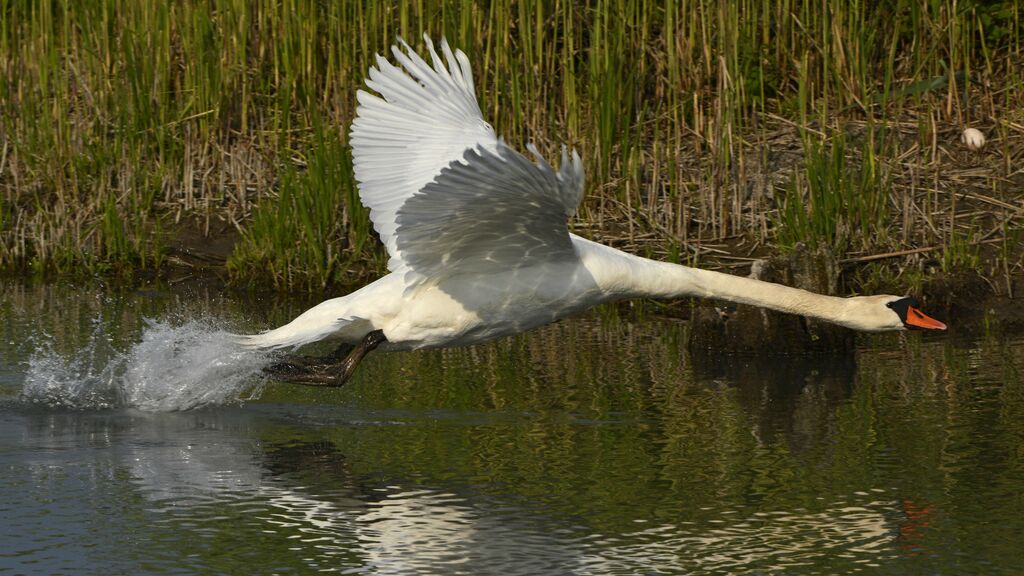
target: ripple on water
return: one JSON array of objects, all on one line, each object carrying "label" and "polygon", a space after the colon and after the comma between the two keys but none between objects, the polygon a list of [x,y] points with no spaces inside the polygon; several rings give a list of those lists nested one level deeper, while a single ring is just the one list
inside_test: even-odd
[{"label": "ripple on water", "polygon": [[849,572],[853,566],[863,565],[866,570],[893,555],[891,546],[896,534],[892,520],[897,514],[898,502],[886,500],[873,500],[864,502],[838,503],[819,512],[799,511],[758,512],[745,518],[720,512],[729,519],[716,525],[711,522],[698,523],[660,524],[629,533],[606,537],[596,534],[586,538],[596,554],[588,555],[588,566],[600,565],[606,572],[633,573],[647,571],[673,573],[677,571],[694,572],[719,571],[732,572],[805,570],[801,573],[824,573],[830,558],[842,564],[844,572]]}]

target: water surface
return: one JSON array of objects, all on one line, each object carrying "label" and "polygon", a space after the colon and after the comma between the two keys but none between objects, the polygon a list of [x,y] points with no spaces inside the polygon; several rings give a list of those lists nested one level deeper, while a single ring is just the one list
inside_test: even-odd
[{"label": "water surface", "polygon": [[515,338],[467,349],[369,355],[350,385],[334,391],[267,382],[258,371],[268,358],[232,347],[229,333],[268,327],[296,315],[309,302],[226,297],[204,287],[130,292],[56,285],[33,286],[7,282],[0,292],[0,573],[303,573],[313,571],[371,574],[1003,573],[1024,571],[1024,340],[992,336],[978,340],[896,334],[864,339],[857,352],[825,358],[757,358],[688,353],[685,324],[666,319],[618,320],[591,313]]}]

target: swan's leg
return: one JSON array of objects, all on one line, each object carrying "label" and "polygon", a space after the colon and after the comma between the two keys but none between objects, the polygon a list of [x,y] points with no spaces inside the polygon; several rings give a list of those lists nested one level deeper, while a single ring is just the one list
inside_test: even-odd
[{"label": "swan's leg", "polygon": [[343,385],[353,374],[358,364],[366,354],[375,349],[382,343],[387,341],[382,330],[376,330],[367,334],[360,343],[351,350],[342,361],[328,368],[325,372],[325,380],[312,382],[308,384],[339,387]]},{"label": "swan's leg", "polygon": [[285,380],[299,378],[308,373],[321,372],[325,369],[343,360],[356,346],[346,343],[341,343],[335,350],[324,356],[286,355],[282,361],[263,368],[264,372]]},{"label": "swan's leg", "polygon": [[[358,345],[354,347],[347,345],[342,345],[326,358],[331,362],[325,362],[321,359],[314,359],[310,362],[302,361],[298,363],[284,362],[265,368],[267,372],[282,380],[306,385],[340,387],[350,378],[358,364],[364,356],[386,340],[382,330],[377,330],[367,334]],[[340,358],[343,353],[345,358]]]}]

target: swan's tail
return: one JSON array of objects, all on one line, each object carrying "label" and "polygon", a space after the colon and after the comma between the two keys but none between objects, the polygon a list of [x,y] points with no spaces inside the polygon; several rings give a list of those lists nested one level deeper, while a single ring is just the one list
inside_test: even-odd
[{"label": "swan's tail", "polygon": [[307,310],[286,325],[258,334],[237,336],[237,342],[246,348],[267,349],[294,348],[329,338],[336,341],[358,343],[369,332],[382,328],[366,317],[370,311],[374,318],[379,318],[381,313],[391,313],[400,300],[404,284],[398,275],[390,274],[348,295],[327,300]]},{"label": "swan's tail", "polygon": [[258,334],[246,335],[236,335],[236,341],[243,347],[253,349],[271,349],[294,348],[329,338],[344,341],[357,341],[366,333],[373,329],[366,320],[339,311],[341,298],[327,301],[305,312],[287,324]]},{"label": "swan's tail", "polygon": [[361,319],[349,318],[337,320],[333,325],[308,326],[298,322],[301,316],[290,323],[258,334],[244,335],[235,335],[236,342],[245,348],[266,350],[288,348],[295,348],[318,341],[330,338],[348,341],[352,339],[348,334],[355,323],[362,323]]},{"label": "swan's tail", "polygon": [[236,342],[245,348],[252,349],[274,349],[300,346],[305,343],[305,339],[297,338],[295,334],[288,334],[283,331],[288,325],[256,334],[238,334],[234,335]]}]

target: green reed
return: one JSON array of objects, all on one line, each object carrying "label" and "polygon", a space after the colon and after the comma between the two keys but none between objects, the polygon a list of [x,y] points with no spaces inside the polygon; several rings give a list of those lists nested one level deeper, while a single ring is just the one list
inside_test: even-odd
[{"label": "green reed", "polygon": [[280,288],[288,287],[321,288],[345,281],[344,273],[353,255],[361,257],[368,235],[368,214],[355,200],[357,195],[353,181],[349,150],[342,146],[336,129],[324,128],[322,122],[316,122],[309,148],[311,152],[303,167],[290,167],[281,174],[276,197],[260,203],[228,263],[230,270],[238,276],[260,278]]},{"label": "green reed", "polygon": [[806,139],[804,170],[796,172],[786,189],[783,205],[779,211],[776,238],[781,247],[790,248],[801,242],[809,244],[813,248],[826,247],[839,255],[851,250],[865,250],[884,245],[888,234],[886,203],[888,199],[887,186],[869,141],[863,148],[859,164],[855,169],[848,164],[845,137],[837,135],[827,144],[814,139]]},{"label": "green reed", "polygon": [[[473,64],[483,111],[499,132],[518,147],[532,140],[549,153],[563,140],[578,148],[587,163],[590,189],[576,225],[613,242],[683,259],[700,254],[702,244],[744,239],[760,245],[812,241],[830,227],[781,225],[821,217],[820,205],[846,206],[868,172],[888,171],[885,193],[871,191],[873,205],[855,218],[858,226],[838,249],[866,251],[942,241],[953,233],[950,195],[918,184],[943,178],[944,145],[961,126],[986,122],[994,139],[988,172],[978,186],[1000,196],[1022,139],[1012,112],[1023,104],[1021,11],[1013,1],[993,4],[959,0],[897,0],[891,3],[745,0],[591,0],[443,1],[315,3],[301,0],[223,0],[147,3],[0,0],[0,269],[59,270],[151,267],[159,264],[175,223],[191,217],[219,221],[244,231],[229,266],[236,280],[247,281],[268,264],[275,285],[340,282],[343,261],[382,260],[360,206],[348,165],[328,174],[319,162],[348,162],[347,131],[366,69],[400,36],[421,49],[423,31],[465,50]],[[834,174],[855,174],[849,185],[815,187],[813,175],[793,175],[827,165]],[[845,136],[849,122],[873,126],[870,145]],[[802,159],[786,157],[786,148],[801,150]]]}]

